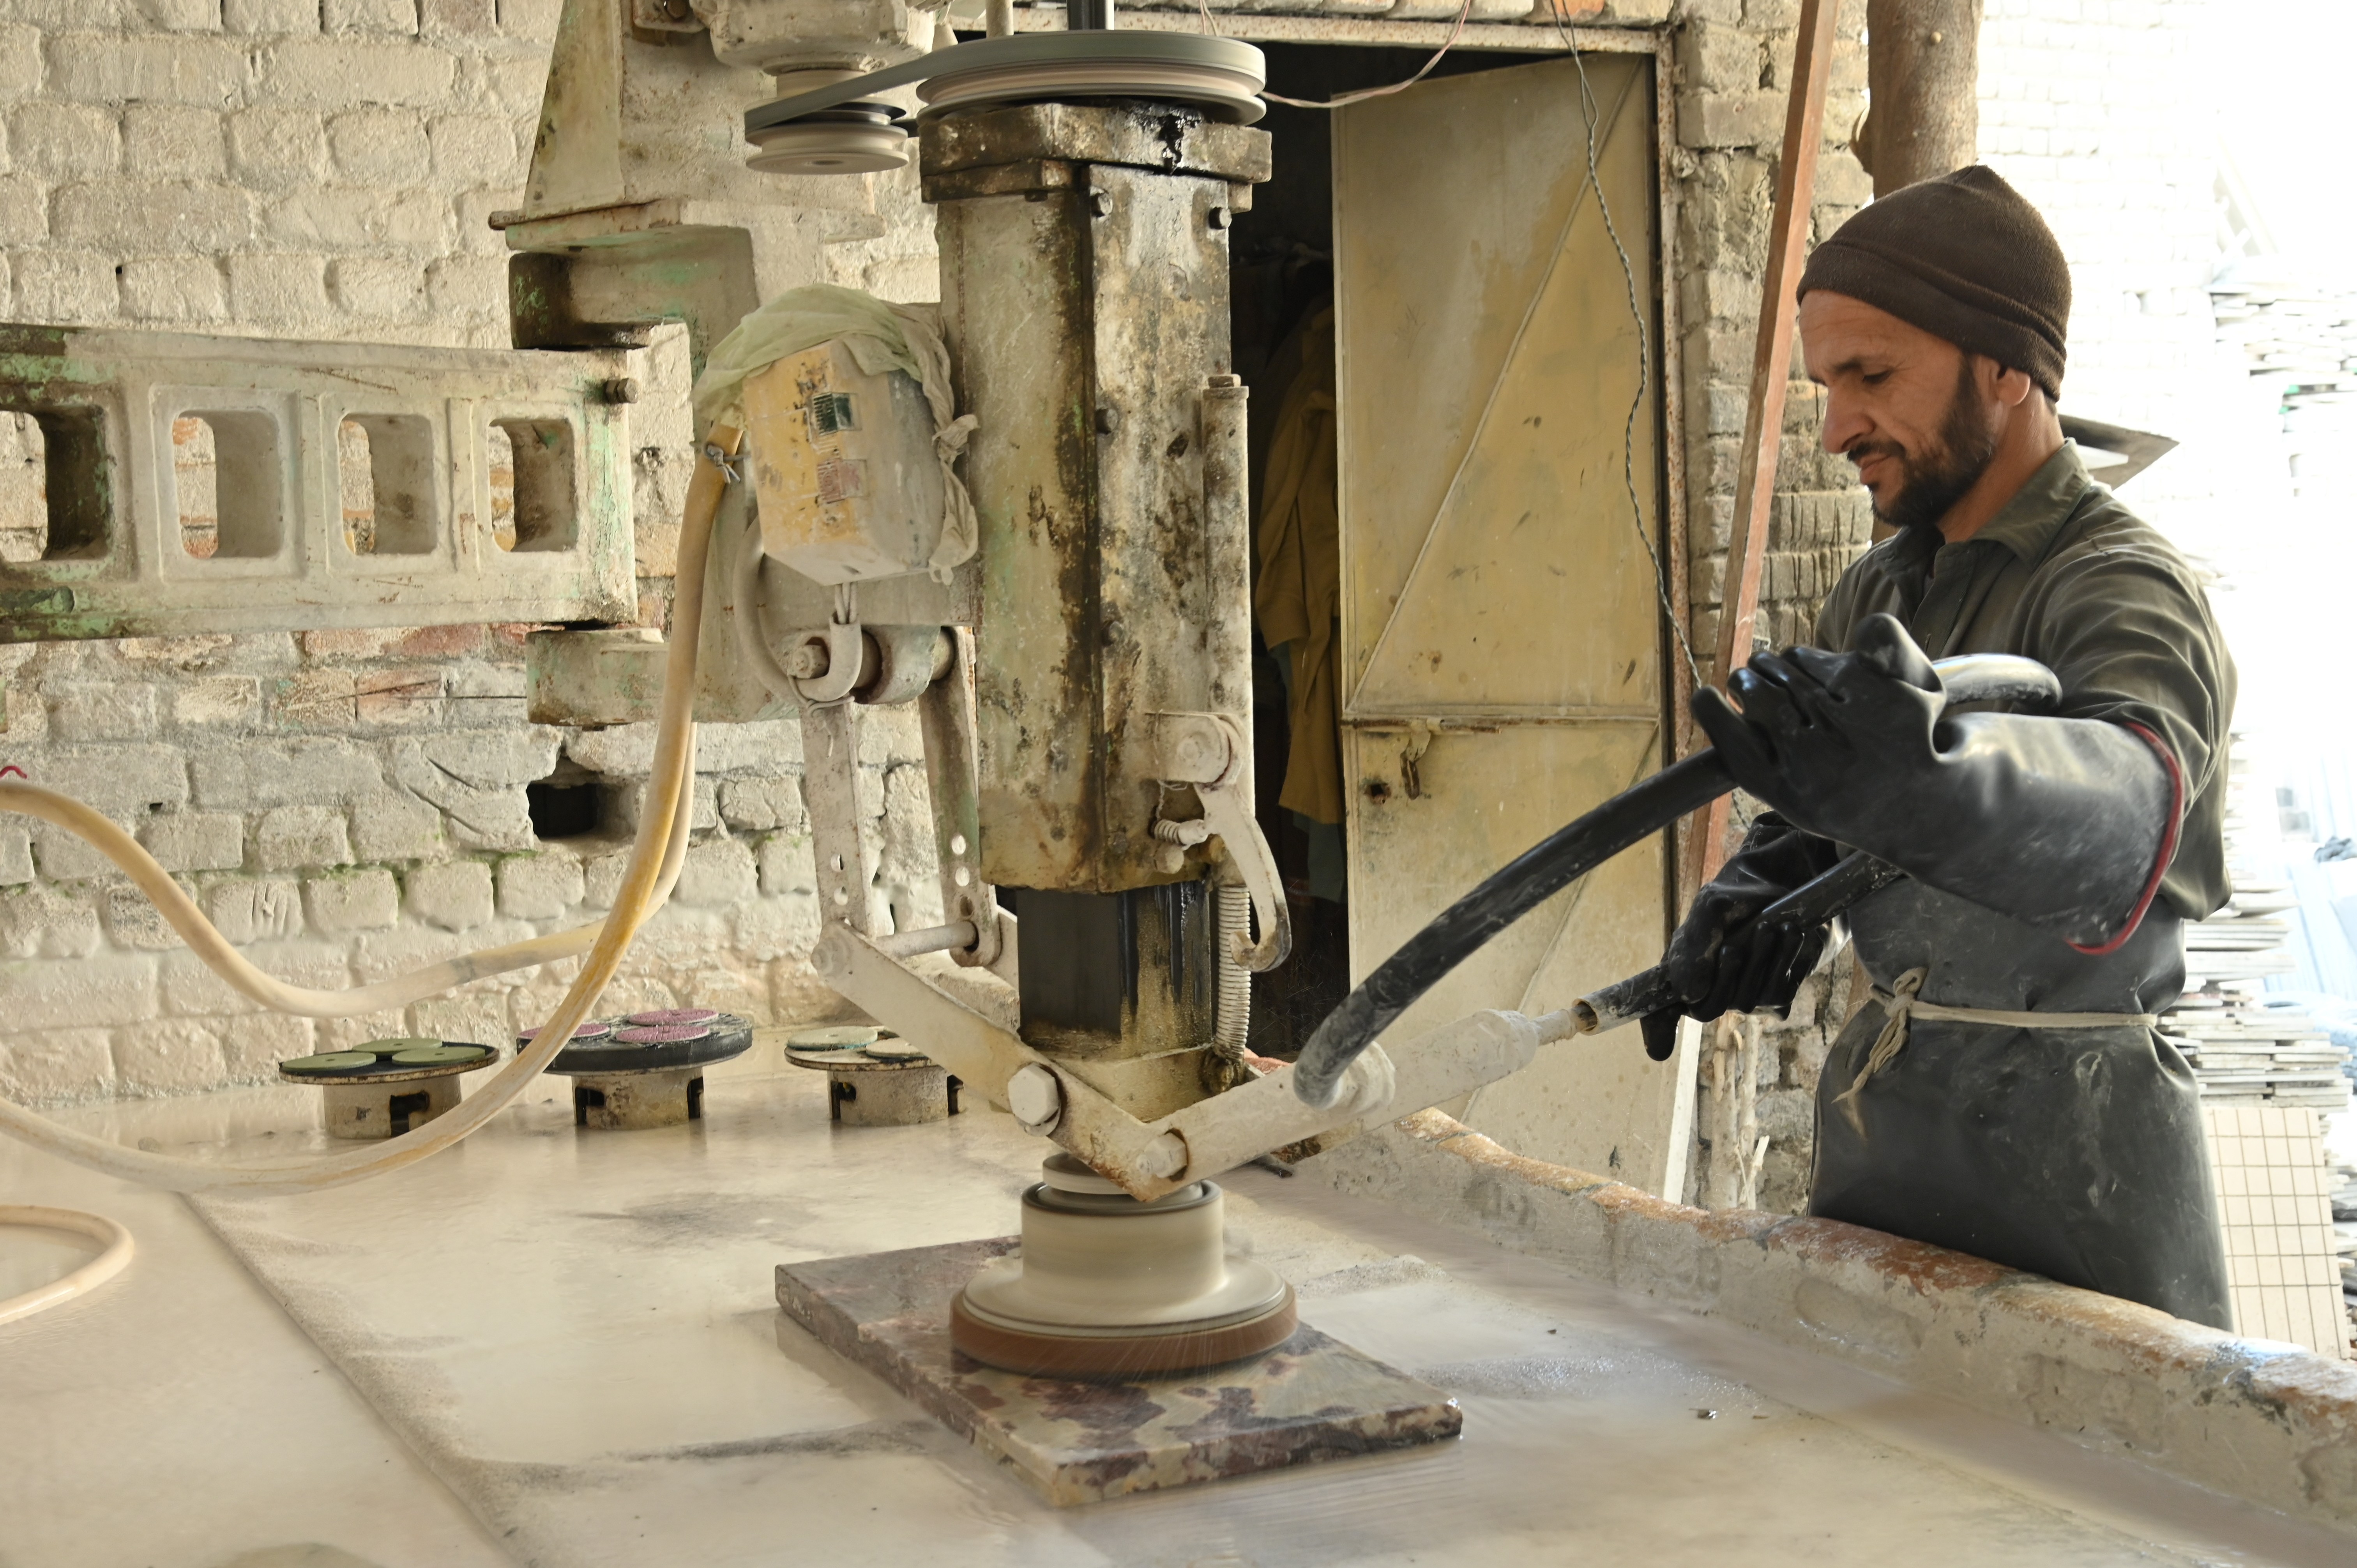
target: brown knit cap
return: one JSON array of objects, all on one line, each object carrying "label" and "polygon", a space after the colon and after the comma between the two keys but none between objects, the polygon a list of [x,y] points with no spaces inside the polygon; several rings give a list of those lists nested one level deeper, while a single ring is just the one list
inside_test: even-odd
[{"label": "brown knit cap", "polygon": [[1907,187],[1860,209],[1813,252],[1799,287],[1801,297],[1817,288],[1851,296],[1975,353],[2028,374],[2052,398],[2060,399],[2072,290],[2068,263],[2055,237],[2037,209],[2001,177],[1983,165]]}]

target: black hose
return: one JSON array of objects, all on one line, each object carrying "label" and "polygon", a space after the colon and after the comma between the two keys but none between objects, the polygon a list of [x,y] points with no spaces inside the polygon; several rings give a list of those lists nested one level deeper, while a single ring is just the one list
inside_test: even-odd
[{"label": "black hose", "polygon": [[[1419,930],[1362,982],[1320,1025],[1300,1055],[1292,1081],[1298,1099],[1315,1108],[1331,1107],[1343,1072],[1396,1017],[1474,951],[1556,891],[1618,854],[1734,788],[1735,780],[1712,750],[1704,748],[1574,821],[1501,868]],[[2009,703],[2040,711],[2050,709],[2061,694],[2058,678],[2037,662],[2014,655],[1975,654],[1937,660],[1933,666],[1948,703]],[[1863,866],[1846,875],[1864,876]]]},{"label": "black hose", "polygon": [[1384,1028],[1474,951],[1563,887],[1609,859],[1733,789],[1735,780],[1710,748],[1695,753],[1563,827],[1499,870],[1419,930],[1372,972],[1319,1026],[1299,1057],[1292,1080],[1297,1094],[1304,1102],[1322,1109],[1334,1103],[1342,1073]]}]

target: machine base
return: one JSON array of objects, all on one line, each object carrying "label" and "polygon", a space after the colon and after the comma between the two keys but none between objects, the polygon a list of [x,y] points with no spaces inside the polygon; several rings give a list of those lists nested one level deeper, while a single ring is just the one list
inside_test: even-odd
[{"label": "machine base", "polygon": [[1289,1287],[1279,1304],[1250,1320],[1196,1326],[1178,1325],[1127,1333],[1100,1331],[1068,1334],[1033,1331],[988,1320],[969,1310],[963,1291],[951,1302],[950,1316],[952,1341],[959,1351],[991,1367],[1038,1376],[1119,1382],[1217,1368],[1275,1349],[1297,1333],[1297,1315]]},{"label": "machine base", "polygon": [[1060,1506],[1442,1440],[1458,1434],[1462,1413],[1450,1397],[1304,1325],[1262,1357],[1185,1375],[1109,1383],[1028,1376],[981,1365],[952,1348],[950,1326],[951,1299],[982,1266],[1017,1251],[1016,1237],[780,1265],[776,1294],[786,1314],[845,1359],[877,1375]]}]

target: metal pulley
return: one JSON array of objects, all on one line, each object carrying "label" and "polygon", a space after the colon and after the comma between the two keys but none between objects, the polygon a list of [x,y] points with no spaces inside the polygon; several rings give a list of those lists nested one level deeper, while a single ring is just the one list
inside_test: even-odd
[{"label": "metal pulley", "polygon": [[746,137],[757,149],[748,167],[794,174],[855,173],[899,166],[907,132],[896,123],[900,112],[875,100],[885,90],[915,83],[926,115],[988,104],[1104,98],[1143,99],[1198,105],[1213,118],[1237,124],[1254,124],[1265,115],[1265,59],[1258,48],[1233,39],[1202,35],[1107,30],[1048,32],[975,40],[759,105],[745,114]]}]

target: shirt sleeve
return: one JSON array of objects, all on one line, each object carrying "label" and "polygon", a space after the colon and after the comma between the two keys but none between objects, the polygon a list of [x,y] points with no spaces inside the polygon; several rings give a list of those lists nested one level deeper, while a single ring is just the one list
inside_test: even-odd
[{"label": "shirt sleeve", "polygon": [[2229,892],[2223,862],[2222,826],[2226,747],[2234,692],[2234,669],[2209,606],[2189,566],[2165,542],[2136,525],[2124,540],[2090,544],[2043,572],[2024,619],[2021,651],[2052,669],[2063,689],[2059,715],[2141,725],[2171,753],[2181,774],[2185,802],[2177,856],[2161,885],[2162,897],[2185,918],[2201,918],[2222,904]]}]

